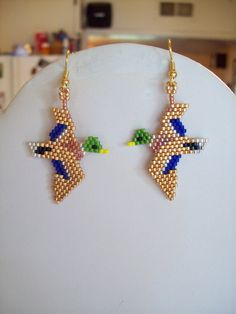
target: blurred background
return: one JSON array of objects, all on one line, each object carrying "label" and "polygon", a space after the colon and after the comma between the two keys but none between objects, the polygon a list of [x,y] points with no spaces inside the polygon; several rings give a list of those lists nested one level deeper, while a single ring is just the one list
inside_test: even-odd
[{"label": "blurred background", "polygon": [[7,109],[8,104],[24,83],[44,67],[57,59],[69,49],[75,51],[105,44],[127,42],[146,44],[167,49],[167,38],[172,38],[174,50],[199,62],[208,68],[221,78],[232,90],[236,93],[236,0],[133,0],[90,1],[86,0],[0,0],[0,110],[3,111]]}]

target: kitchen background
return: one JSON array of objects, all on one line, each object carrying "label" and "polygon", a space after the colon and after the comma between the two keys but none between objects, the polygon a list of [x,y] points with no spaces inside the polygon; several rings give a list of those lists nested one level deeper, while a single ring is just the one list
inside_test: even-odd
[{"label": "kitchen background", "polygon": [[11,100],[26,81],[48,64],[59,58],[68,48],[72,51],[77,51],[83,49],[105,44],[121,42],[128,42],[139,43],[167,48],[167,38],[172,38],[174,50],[199,62],[208,68],[221,78],[232,90],[236,93],[236,0],[170,0],[166,1],[150,0],[111,0],[106,2],[83,0],[0,0],[0,111],[6,110]]}]

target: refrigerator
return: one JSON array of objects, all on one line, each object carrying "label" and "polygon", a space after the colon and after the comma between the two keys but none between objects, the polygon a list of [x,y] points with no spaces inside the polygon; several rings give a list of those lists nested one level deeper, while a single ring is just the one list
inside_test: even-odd
[{"label": "refrigerator", "polygon": [[62,55],[38,56],[33,56],[20,57],[12,56],[0,56],[0,112],[4,112],[8,107],[11,101],[14,97],[27,81],[31,79],[36,73],[49,64],[57,60]]}]

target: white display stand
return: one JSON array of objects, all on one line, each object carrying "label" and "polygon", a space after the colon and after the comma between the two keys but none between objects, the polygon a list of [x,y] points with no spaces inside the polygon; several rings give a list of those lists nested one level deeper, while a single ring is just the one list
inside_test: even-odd
[{"label": "white display stand", "polygon": [[51,179],[54,171],[48,160],[33,158],[27,145],[28,141],[45,141],[55,123],[50,108],[58,105],[58,88],[64,65],[64,60],[54,63],[42,71],[24,87],[0,119],[0,298],[0,314],[110,314],[114,313],[137,314],[196,314],[236,313],[236,303],[233,298],[236,290],[232,279],[235,272],[235,263],[236,157],[236,98],[221,80],[201,65],[183,56],[175,54],[178,88],[175,101],[189,103],[190,107],[182,120],[189,136],[204,137],[210,139],[204,151],[196,155],[185,155],[178,165],[179,182],[176,199],[171,202],[167,200],[158,186],[147,172],[148,163],[152,158],[152,153],[148,146],[130,147],[126,146],[136,128],[147,128],[153,133],[158,129],[161,115],[167,106],[167,97],[164,91],[169,59],[168,51],[147,46],[131,44],[116,44],[87,50],[71,55],[69,62],[71,97],[69,106],[77,128],[77,134],[81,140],[90,135],[98,136],[105,147],[110,149],[110,155],[88,154],[80,163],[87,177],[59,206],[52,201]]}]

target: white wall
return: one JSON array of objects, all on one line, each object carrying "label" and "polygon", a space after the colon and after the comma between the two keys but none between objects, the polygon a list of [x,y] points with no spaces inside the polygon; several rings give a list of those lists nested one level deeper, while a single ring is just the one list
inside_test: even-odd
[{"label": "white wall", "polygon": [[[236,39],[236,0],[192,0],[186,1],[194,4],[194,16],[190,18],[186,17],[163,17],[159,16],[159,8],[161,0],[110,0],[114,7],[114,20],[113,26],[114,30],[121,32],[128,31],[132,32],[157,34],[158,35],[177,35],[183,37],[187,36],[193,38],[193,37],[208,38]],[[182,2],[178,0],[170,0],[170,2]],[[95,0],[96,2],[100,2],[99,0]]]},{"label": "white wall", "polygon": [[[194,15],[192,18],[180,17],[159,17],[159,0],[109,0],[113,5],[114,11],[113,28],[107,32],[130,33],[143,33],[154,34],[164,36],[195,38],[236,39],[236,0],[188,0],[194,4]],[[0,52],[10,50],[12,45],[20,41],[31,41],[35,32],[40,31],[52,32],[62,28],[72,35],[80,29],[80,4],[82,0],[77,0],[77,5],[75,5],[73,0],[0,0]],[[182,2],[178,0],[171,0],[173,1]],[[91,1],[85,0],[85,3]]]}]

